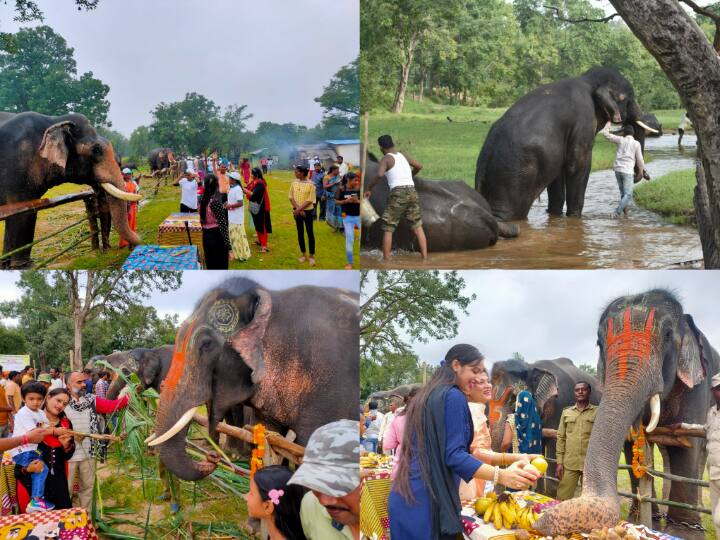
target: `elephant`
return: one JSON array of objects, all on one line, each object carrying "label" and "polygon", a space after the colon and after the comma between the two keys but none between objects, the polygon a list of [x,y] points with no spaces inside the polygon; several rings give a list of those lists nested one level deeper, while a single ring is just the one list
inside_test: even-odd
[{"label": "elephant", "polygon": [[[641,112],[634,95],[633,87],[616,69],[607,67],[593,67],[578,77],[566,79],[539,87],[519,99],[491,127],[476,163],[475,189],[482,194],[492,209],[492,214],[501,220],[525,219],[532,205],[544,189],[548,189],[548,213],[560,216],[567,201],[567,216],[581,217],[591,167],[593,143],[596,135],[607,122],[634,124],[647,128],[640,120]],[[644,145],[644,129],[636,129],[636,138]]]},{"label": "elephant", "polygon": [[[500,237],[512,238],[518,236],[519,228],[515,225],[509,225],[497,220],[492,214],[489,206],[482,196],[461,180],[428,180],[415,176],[414,181],[421,207],[424,232],[427,238],[429,251],[444,251],[478,249],[494,245]],[[405,220],[402,220],[393,236],[393,245],[394,249],[416,250],[415,236]],[[383,235],[382,220],[379,219],[368,228],[364,221],[361,239],[364,248],[381,248]],[[372,191],[370,202],[380,215],[385,210],[389,194],[387,181],[384,177]],[[375,156],[369,155],[366,168],[366,177],[372,179],[377,173],[379,166]]]},{"label": "elephant", "polygon": [[[182,479],[199,480],[212,470],[207,462],[194,463],[185,452],[185,438],[195,410],[203,404],[207,405],[210,435],[216,436],[215,427],[233,405],[247,405],[278,428],[281,433],[294,430],[297,444],[305,445],[313,431],[320,426],[339,419],[357,419],[359,398],[359,297],[356,292],[328,287],[302,286],[281,290],[269,290],[245,277],[232,277],[204,295],[178,332],[172,364],[161,390],[155,433],[148,442],[152,446],[159,446],[160,457],[169,470]],[[313,313],[312,317],[297,316],[301,313]]]},{"label": "elephant", "polygon": [[[93,357],[86,367],[96,371],[97,361],[102,360],[122,371],[123,375],[128,376],[133,373],[137,374],[144,389],[153,388],[159,392],[161,383],[165,378],[170,367],[174,347],[170,344],[154,348],[138,348],[127,351],[116,351],[109,355]],[[112,373],[112,381],[107,392],[107,399],[116,399],[121,390],[125,387],[125,380],[116,373]]]},{"label": "elephant", "polygon": [[148,153],[148,162],[152,173],[155,173],[156,171],[169,168],[172,163],[175,163],[174,152],[169,148],[155,148]]},{"label": "elephant", "polygon": [[394,397],[399,397],[404,399],[410,392],[413,389],[419,388],[423,386],[422,383],[412,383],[401,385],[386,391],[378,391],[371,394],[368,397],[365,401],[367,403],[376,402],[381,411],[385,411],[389,409],[389,402]]},{"label": "elephant", "polygon": [[648,113],[649,114],[643,114],[640,119],[644,124],[653,130],[645,130],[645,137],[661,137],[663,134],[662,125],[656,116]]},{"label": "elephant", "polygon": [[[512,359],[494,362],[491,371],[491,381],[493,388],[493,398],[489,405],[488,417],[491,431],[493,450],[499,451],[503,437],[507,416],[515,412],[515,402],[520,390],[529,390],[535,398],[543,428],[558,429],[563,409],[575,404],[574,387],[578,382],[585,382],[591,385],[591,404],[598,405],[602,394],[597,379],[592,375],[580,369],[569,358],[557,358],[550,360],[540,360],[529,364],[522,360]],[[556,437],[543,437],[544,455],[552,459],[556,458]],[[554,497],[557,486],[548,482],[545,491]]]},{"label": "elephant", "polygon": [[[582,497],[560,504],[544,513],[534,527],[545,535],[555,535],[616,525],[619,519],[620,505],[617,494],[617,470],[619,453],[631,427],[643,421],[649,434],[659,425],[682,423],[704,424],[707,412],[714,403],[711,393],[711,377],[720,370],[720,357],[696,325],[691,315],[685,314],[681,303],[671,292],[661,289],[653,289],[642,293],[617,298],[606,307],[599,320],[597,344],[600,350],[597,372],[603,391],[585,459]],[[682,477],[701,479],[706,458],[705,441],[691,437],[691,448],[664,445],[668,455],[665,470]],[[697,506],[699,498],[699,486],[673,481],[668,499]],[[667,516],[678,522],[699,523],[699,516],[691,511],[669,507]]]},{"label": "elephant", "polygon": [[[127,201],[139,201],[140,195],[126,193],[120,169],[115,161],[111,143],[103,137],[99,136],[86,117],[80,114],[69,114],[61,116],[49,116],[34,112],[12,113],[0,113],[0,205],[25,202],[40,198],[48,189],[66,182],[89,184],[94,190],[104,189],[109,196],[107,200],[113,225],[121,236],[133,245],[140,245],[141,239],[129,228],[127,216]],[[3,252],[7,253],[31,243],[34,237],[37,213],[30,213],[6,219]],[[31,247],[13,255],[2,264],[6,267],[26,267],[30,265]]]}]

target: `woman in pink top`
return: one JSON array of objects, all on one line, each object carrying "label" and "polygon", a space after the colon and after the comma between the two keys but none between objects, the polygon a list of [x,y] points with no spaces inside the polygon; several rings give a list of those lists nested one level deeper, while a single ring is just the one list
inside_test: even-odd
[{"label": "woman in pink top", "polygon": [[403,408],[397,412],[396,416],[390,425],[385,434],[383,441],[383,449],[393,450],[393,465],[391,473],[391,479],[394,479],[401,453],[401,449],[406,419],[406,414],[407,408],[411,400],[420,389],[414,387],[405,398]]}]

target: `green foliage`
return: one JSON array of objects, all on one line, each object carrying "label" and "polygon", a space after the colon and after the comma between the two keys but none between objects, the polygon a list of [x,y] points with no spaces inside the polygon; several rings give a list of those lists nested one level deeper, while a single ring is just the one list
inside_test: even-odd
[{"label": "green foliage", "polygon": [[108,139],[111,143],[116,154],[122,157],[128,156],[130,152],[130,144],[128,139],[121,133],[105,127],[98,127],[97,130],[98,134]]},{"label": "green foliage", "polygon": [[18,355],[27,353],[27,343],[24,335],[20,330],[0,324],[0,354]]},{"label": "green foliage", "polygon": [[[42,21],[44,16],[35,0],[14,0],[15,5],[14,9],[16,13],[14,20],[20,22],[28,22],[38,20]],[[85,9],[86,10],[91,10],[96,8],[100,0],[74,0],[74,2],[77,7],[78,11]],[[2,0],[2,3],[6,5],[10,0]]]},{"label": "green foliage", "polygon": [[129,155],[131,156],[140,163],[146,163],[149,152],[153,149],[161,146],[158,142],[154,140],[150,129],[146,126],[138,126],[131,134],[129,141]]},{"label": "green foliage", "polygon": [[246,106],[231,105],[223,114],[217,104],[199,93],[187,93],[183,101],[158,104],[152,113],[154,118],[149,128],[150,137],[161,145],[172,148],[177,152],[184,152],[194,154],[201,154],[206,151],[217,150],[224,154],[249,150],[250,135],[245,131],[245,121],[253,116],[246,113]]},{"label": "green foliage", "polygon": [[[497,107],[506,107],[537,86],[580,74],[595,65],[616,66],[633,84],[640,104],[646,109],[679,107],[678,95],[654,59],[621,21],[615,20],[608,23],[568,23],[561,19],[598,18],[606,14],[588,0],[558,0],[551,2],[539,0],[479,0],[439,2],[392,2],[388,0],[361,0],[361,53],[359,64],[361,75],[361,110],[390,109],[400,82],[403,63],[411,62],[408,91],[418,100],[429,98],[441,103]],[[548,4],[558,8],[561,14],[547,8]]]},{"label": "green foliage", "polygon": [[314,100],[324,108],[324,122],[337,127],[344,126],[348,132],[356,131],[359,127],[358,119],[359,115],[359,92],[358,65],[359,59],[339,69],[324,90],[323,94]]},{"label": "green foliage", "polygon": [[361,272],[361,315],[360,350],[362,359],[379,364],[390,354],[411,355],[410,341],[426,342],[430,339],[447,339],[456,336],[459,324],[457,310],[467,315],[467,307],[475,298],[475,294],[464,296],[465,281],[458,272],[442,272],[436,271],[399,271]]},{"label": "green foliage", "polygon": [[422,372],[418,356],[414,353],[410,352],[392,353],[392,352],[373,360],[366,358],[361,359],[360,372],[361,383],[360,394],[363,400],[373,392],[394,388],[400,385],[418,382],[422,382]]},{"label": "green foliage", "polygon": [[695,224],[695,212],[693,200],[694,192],[697,182],[694,169],[688,169],[669,173],[650,182],[641,182],[635,189],[634,196],[636,204],[653,211],[665,217],[669,222],[679,224]]},{"label": "green foliage", "polygon": [[77,77],[76,63],[73,57],[74,50],[68,46],[65,40],[48,26],[42,26],[31,29],[20,29],[13,37],[11,50],[0,48],[0,110],[12,112],[33,111],[50,115],[60,115],[72,112],[84,114],[95,126],[110,125],[107,116],[110,104],[106,98],[110,88],[94,77],[91,71]]},{"label": "green foliage", "polygon": [[578,366],[580,370],[581,370],[591,375],[596,377],[597,375],[596,367],[588,364],[582,364]]}]

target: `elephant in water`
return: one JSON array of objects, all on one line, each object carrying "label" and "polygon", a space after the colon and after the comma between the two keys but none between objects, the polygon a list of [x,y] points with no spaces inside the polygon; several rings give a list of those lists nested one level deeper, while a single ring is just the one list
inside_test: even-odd
[{"label": "elephant in water", "polygon": [[[534,526],[543,535],[553,536],[617,525],[620,514],[620,503],[617,493],[617,470],[619,453],[631,426],[637,427],[641,420],[650,434],[658,426],[679,423],[704,424],[707,412],[714,403],[711,391],[711,377],[720,371],[720,357],[673,294],[665,290],[655,289],[640,294],[617,298],[610,303],[600,317],[597,343],[599,347],[598,376],[604,387],[585,460],[582,496],[562,503],[546,511]],[[690,438],[691,448],[665,445],[669,460],[669,473],[689,478],[702,479],[706,457],[703,439]],[[692,505],[699,504],[699,486],[673,481],[668,499]],[[670,507],[667,516],[677,522],[700,523],[699,515],[692,511]]]},{"label": "elephant in water", "polygon": [[[199,406],[207,405],[210,433],[233,405],[248,405],[284,431],[294,430],[299,445],[305,445],[313,431],[320,426],[338,419],[357,419],[359,399],[359,298],[357,293],[341,289],[306,286],[271,292],[247,278],[235,277],[227,280],[206,294],[178,332],[172,364],[162,387],[154,439],[148,440],[151,446],[159,445],[161,460],[175,475],[186,480],[197,480],[207,475],[212,467],[206,462],[195,463],[185,452],[185,438],[194,413]],[[298,316],[304,313],[313,313],[312,317]]]},{"label": "elephant in water", "polygon": [[[566,203],[568,216],[581,216],[591,167],[593,143],[596,135],[608,121],[625,124],[635,124],[647,129],[640,119],[641,112],[634,95],[633,87],[616,69],[596,66],[580,76],[541,86],[521,98],[491,127],[478,158],[476,168],[475,189],[484,196],[497,219],[510,220],[526,218],[531,207],[543,190],[548,189],[548,210],[550,214],[561,215]],[[644,145],[645,129],[635,129],[636,138]]]},{"label": "elephant in water", "polygon": [[[48,189],[67,182],[88,184],[95,190],[103,189],[108,193],[107,202],[113,224],[120,235],[133,245],[141,244],[140,238],[129,228],[127,214],[127,202],[140,200],[140,195],[127,193],[120,169],[115,160],[111,143],[103,137],[99,136],[86,117],[79,114],[71,114],[60,116],[48,116],[33,112],[13,113],[2,112],[0,116],[0,205],[25,202],[40,198]],[[7,219],[5,223],[3,254],[33,242],[37,214],[33,212]],[[30,265],[31,247],[17,253],[3,263],[4,267],[25,267]]]},{"label": "elephant in water", "polygon": [[[433,252],[458,250],[479,249],[494,245],[500,237],[512,238],[520,234],[517,225],[508,225],[497,220],[492,214],[489,206],[482,196],[462,181],[456,180],[428,180],[415,176],[414,181],[421,207],[423,226],[428,244],[428,250]],[[416,250],[417,246],[414,234],[403,218],[393,236],[393,249]],[[382,244],[382,221],[380,218],[368,228],[364,224],[361,239],[364,248],[380,248]],[[384,178],[373,188],[370,203],[380,215],[384,212],[389,194],[388,182]],[[370,154],[366,169],[366,179],[373,179],[377,173],[379,166],[375,157]]]}]

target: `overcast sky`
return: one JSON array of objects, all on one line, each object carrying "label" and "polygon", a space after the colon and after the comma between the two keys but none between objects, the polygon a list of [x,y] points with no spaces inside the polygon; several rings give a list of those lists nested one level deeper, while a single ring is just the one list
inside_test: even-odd
[{"label": "overcast sky", "polygon": [[720,311],[717,306],[720,295],[720,271],[598,270],[529,271],[483,270],[460,272],[466,280],[465,294],[475,293],[478,299],[469,306],[469,316],[461,315],[458,336],[450,340],[425,344],[416,343],[414,348],[422,360],[434,364],[438,364],[452,344],[469,343],[477,346],[490,362],[510,358],[513,352],[520,352],[529,361],[566,356],[577,364],[586,363],[596,366],[597,361],[596,345],[598,320],[606,305],[619,296],[638,293],[657,287],[671,288],[680,298],[685,311],[693,316],[696,323],[715,348],[720,350]]},{"label": "overcast sky", "polygon": [[[309,285],[339,287],[355,291],[359,291],[359,271],[277,271],[188,271],[183,273],[183,283],[180,289],[166,293],[154,292],[145,304],[155,307],[160,315],[178,314],[180,322],[189,316],[198,300],[207,292],[224,279],[235,276],[244,276],[249,277],[268,289],[284,289],[300,285]],[[21,292],[15,285],[19,276],[18,271],[0,271],[0,302],[17,299]],[[13,324],[12,320],[5,320],[5,323]]]},{"label": "overcast sky", "polygon": [[[115,129],[128,136],[134,128],[151,122],[150,112],[158,103],[182,100],[187,92],[198,92],[223,107],[233,104],[246,105],[254,117],[247,123],[252,130],[260,121],[289,122],[313,127],[322,119],[322,108],[314,102],[339,68],[355,60],[359,53],[359,0],[100,0],[98,8],[92,11],[78,11],[71,0],[35,0],[45,15],[45,23],[60,34],[74,50],[79,74],[89,71],[109,86],[110,118]],[[0,31],[15,32],[22,25],[12,21],[14,1],[0,2]]]}]

